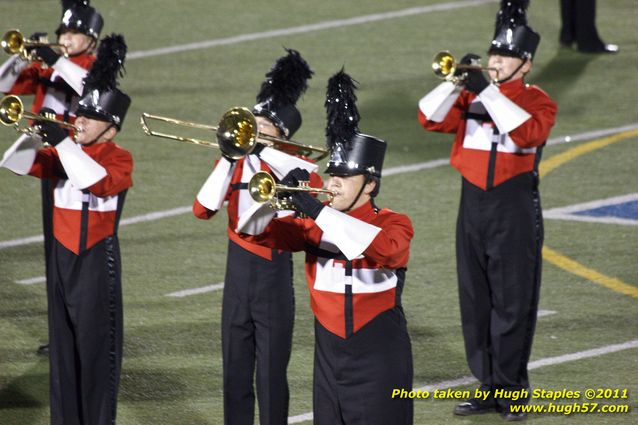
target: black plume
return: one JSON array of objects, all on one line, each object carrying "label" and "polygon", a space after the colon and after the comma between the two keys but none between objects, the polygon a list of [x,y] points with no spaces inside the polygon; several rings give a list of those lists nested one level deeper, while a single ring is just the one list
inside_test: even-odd
[{"label": "black plume", "polygon": [[89,6],[90,1],[88,0],[61,0],[62,8],[63,11],[70,9],[70,8],[75,6],[75,7],[84,5],[85,6]]},{"label": "black plume", "polygon": [[257,104],[270,99],[275,104],[295,104],[299,98],[307,89],[307,80],[311,78],[314,72],[310,68],[308,64],[301,56],[298,51],[291,49],[286,49],[288,54],[278,59],[275,64],[266,75],[266,79],[262,84],[259,92],[257,96]]},{"label": "black plume", "polygon": [[529,5],[529,0],[501,0],[501,6],[496,16],[496,26],[495,37],[503,27],[515,27],[525,25],[527,24],[527,20],[526,11]]},{"label": "black plume", "polygon": [[358,132],[358,125],[360,117],[356,104],[357,99],[355,92],[358,82],[345,72],[343,67],[339,72],[334,75],[329,79],[326,94],[326,99],[324,105],[327,112],[327,121],[326,134],[329,147],[338,144],[347,144],[355,132]]},{"label": "black plume", "polygon": [[97,90],[101,92],[113,90],[117,87],[117,76],[123,76],[124,70],[124,64],[127,48],[123,35],[112,34],[101,40],[97,53],[97,57],[84,81],[86,87]]}]

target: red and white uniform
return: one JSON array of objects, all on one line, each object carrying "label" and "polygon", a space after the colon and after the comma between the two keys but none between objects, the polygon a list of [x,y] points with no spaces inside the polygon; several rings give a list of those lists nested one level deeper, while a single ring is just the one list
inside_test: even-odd
[{"label": "red and white uniform", "polygon": [[93,54],[82,54],[68,58],[60,57],[52,67],[45,67],[39,62],[29,63],[22,60],[16,55],[8,59],[0,68],[0,91],[10,94],[19,95],[35,95],[31,112],[38,113],[43,106],[54,110],[59,119],[72,122],[75,117],[74,113],[83,89],[83,80],[96,58]]},{"label": "red and white uniform", "polygon": [[[69,250],[77,254],[83,250],[87,250],[106,237],[115,234],[118,215],[119,194],[132,186],[132,177],[133,161],[130,152],[109,141],[81,148],[82,152],[92,159],[103,168],[105,175],[99,180],[86,187],[82,184],[65,177],[70,172],[65,173],[59,151],[55,148],[44,148],[38,152],[29,174],[39,178],[48,178],[54,181],[53,197],[54,201],[53,218],[54,237]],[[82,228],[83,213],[86,215],[86,229]]]},{"label": "red and white uniform", "polygon": [[[448,100],[456,94],[458,98],[442,120],[432,120],[432,116],[441,114],[435,107],[428,109],[438,99],[428,99],[428,95],[421,100],[417,118],[426,130],[456,134],[451,154],[451,163],[469,182],[483,189],[496,186],[515,176],[535,170],[538,148],[544,144],[554,123],[557,108],[555,103],[546,93],[536,86],[525,85],[521,78],[513,81],[500,85],[498,89],[492,85],[482,92],[480,97],[468,91],[450,93]],[[493,167],[493,180],[490,185],[488,178],[490,171],[490,155],[495,141],[495,163]],[[450,87],[451,83],[441,83],[441,89]],[[520,110],[510,112],[508,108]],[[505,114],[499,120],[499,113]],[[430,117],[426,116],[431,109]]]},{"label": "red and white uniform", "polygon": [[[397,287],[403,284],[403,276],[396,271],[406,268],[409,257],[409,245],[414,233],[411,222],[407,216],[385,209],[375,210],[369,202],[346,215],[328,207],[324,208],[316,220],[287,217],[273,220],[261,235],[254,237],[243,236],[270,247],[296,252],[306,251],[306,278],[311,297],[311,306],[318,321],[331,332],[343,338],[356,332],[381,313],[394,307],[397,299]],[[352,302],[351,318],[346,311],[346,302],[351,296]],[[352,329],[347,327],[351,319]]]},{"label": "red and white uniform", "polygon": [[[240,216],[255,204],[247,189],[248,182],[257,171],[264,171],[275,174],[270,166],[257,155],[249,155],[231,164],[224,158],[215,162],[214,172],[221,171],[219,175],[211,175],[209,182],[210,186],[204,186],[193,204],[193,214],[198,218],[206,220],[212,218],[217,212],[222,202],[227,202],[228,226],[227,231],[229,239],[243,248],[266,259],[271,259],[271,249],[258,244],[252,243],[243,239],[237,234],[237,230]],[[322,188],[322,178],[313,171],[310,175],[310,186]],[[207,202],[212,197],[217,198]],[[204,206],[202,202],[209,206]]]},{"label": "red and white uniform", "polygon": [[28,174],[43,179],[51,179],[53,183],[53,217],[54,237],[65,247],[76,254],[88,249],[105,238],[116,233],[118,219],[122,201],[118,196],[132,186],[132,178],[133,162],[131,154],[111,141],[85,146],[78,145],[67,137],[55,147],[42,148],[39,140],[23,135],[5,152],[0,165],[20,175]]},{"label": "red and white uniform", "polygon": [[370,202],[346,214],[325,206],[315,220],[287,217],[274,219],[259,236],[242,236],[274,248],[306,252],[306,278],[315,319],[315,352],[313,382],[313,410],[315,423],[321,425],[338,423],[395,424],[412,425],[413,404],[411,399],[401,400],[389,398],[393,388],[411,388],[413,376],[411,346],[401,302],[401,297],[409,255],[409,248],[414,232],[410,219],[406,216],[387,209],[376,210]]}]

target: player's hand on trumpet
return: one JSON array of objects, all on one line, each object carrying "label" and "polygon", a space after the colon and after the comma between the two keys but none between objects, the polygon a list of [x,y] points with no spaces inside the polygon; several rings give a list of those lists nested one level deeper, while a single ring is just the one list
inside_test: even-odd
[{"label": "player's hand on trumpet", "polygon": [[[36,121],[33,126],[37,126],[41,135],[43,142],[47,143],[53,146],[55,146],[67,137],[68,137],[68,133],[61,126],[54,122],[46,121]],[[49,108],[42,108],[40,111],[40,115],[46,117],[55,116],[55,112]]]},{"label": "player's hand on trumpet", "polygon": [[[310,193],[305,191],[293,191],[288,194],[292,203],[298,211],[315,220],[324,207],[323,203]],[[307,182],[311,179],[308,171],[300,168],[296,168],[292,170],[282,179],[281,184],[286,186],[295,187],[299,186],[300,182]]]},{"label": "player's hand on trumpet", "polygon": [[[477,94],[484,90],[489,84],[481,69],[469,69],[457,69],[455,75],[460,72],[466,74],[464,81],[464,85],[467,90]],[[477,66],[480,60],[480,56],[472,53],[468,53],[461,59],[460,64],[463,65]]]},{"label": "player's hand on trumpet", "polygon": [[34,49],[36,56],[49,66],[53,66],[57,61],[60,57],[60,54],[55,51],[49,46],[39,46]]}]

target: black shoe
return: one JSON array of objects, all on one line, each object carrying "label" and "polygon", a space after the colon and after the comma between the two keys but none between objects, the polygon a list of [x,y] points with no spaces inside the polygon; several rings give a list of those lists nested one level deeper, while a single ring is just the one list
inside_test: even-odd
[{"label": "black shoe", "polygon": [[502,413],[501,411],[501,416],[505,421],[510,422],[519,421],[523,421],[527,419],[527,414],[523,412],[511,412],[503,411]]},{"label": "black shoe", "polygon": [[453,414],[461,416],[468,416],[492,412],[496,412],[496,404],[493,399],[489,399],[485,401],[473,398],[465,402],[458,404],[454,409]]},{"label": "black shoe", "polygon": [[38,348],[36,352],[39,355],[48,355],[50,350],[49,345],[48,343],[40,346]]},{"label": "black shoe", "polygon": [[592,47],[578,47],[578,51],[582,53],[590,53],[594,54],[605,53],[618,53],[619,49],[619,46],[614,44],[608,44],[602,43]]}]

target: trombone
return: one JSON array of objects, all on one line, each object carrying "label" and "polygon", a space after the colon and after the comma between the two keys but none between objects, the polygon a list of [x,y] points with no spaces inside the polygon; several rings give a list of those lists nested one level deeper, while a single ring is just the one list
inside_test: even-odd
[{"label": "trombone", "polygon": [[271,207],[276,210],[296,210],[288,196],[282,195],[291,192],[305,192],[321,194],[325,194],[330,206],[336,193],[327,189],[314,188],[309,186],[309,181],[300,181],[298,186],[288,186],[277,184],[272,175],[264,171],[259,171],[253,175],[248,184],[248,188],[250,195],[254,201],[259,203],[270,202]]},{"label": "trombone", "polygon": [[41,130],[37,125],[33,127],[20,127],[18,122],[22,119],[29,119],[35,121],[42,121],[53,122],[63,127],[70,128],[76,133],[83,131],[79,127],[61,120],[55,119],[55,117],[39,115],[24,111],[24,106],[20,98],[14,95],[7,95],[0,99],[0,123],[6,126],[13,126],[16,131],[32,136],[41,135]]},{"label": "trombone", "polygon": [[[324,159],[328,154],[328,150],[310,145],[306,145],[301,143],[259,133],[256,119],[254,115],[247,107],[233,107],[224,113],[217,126],[208,125],[145,113],[141,115],[140,123],[143,130],[147,135],[175,140],[188,143],[220,149],[224,155],[233,159],[238,159],[251,153],[255,148],[257,143],[303,156],[309,156],[315,153],[319,155],[315,160]],[[212,131],[216,132],[216,142],[208,140],[181,136],[152,130],[149,125],[150,120],[158,121],[181,126]]]},{"label": "trombone", "polygon": [[22,58],[29,61],[38,60],[34,52],[28,52],[28,49],[42,46],[59,47],[66,58],[68,57],[67,46],[57,43],[49,43],[46,37],[41,37],[37,40],[26,39],[22,33],[18,30],[10,30],[5,33],[0,41],[0,45],[7,54],[17,54]]},{"label": "trombone", "polygon": [[459,76],[454,74],[458,70],[471,70],[494,71],[496,72],[496,77],[491,81],[493,82],[498,80],[499,68],[487,67],[483,67],[480,65],[469,65],[457,63],[453,55],[448,51],[441,51],[435,55],[432,62],[432,69],[435,75],[438,77],[456,84],[461,84],[468,74],[465,73]]}]

